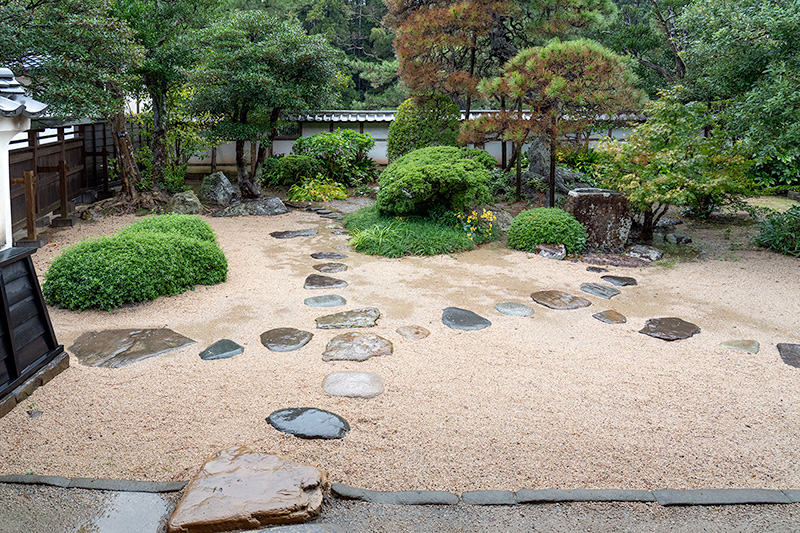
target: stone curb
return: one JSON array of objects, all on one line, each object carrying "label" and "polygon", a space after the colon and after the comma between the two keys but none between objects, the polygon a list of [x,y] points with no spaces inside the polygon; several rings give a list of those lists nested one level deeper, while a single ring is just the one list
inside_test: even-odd
[{"label": "stone curb", "polygon": [[471,505],[513,505],[517,503],[514,491],[498,490],[475,490],[462,493],[461,499],[464,504]]},{"label": "stone curb", "polygon": [[336,525],[328,523],[316,523],[312,524],[306,524],[282,526],[259,530],[259,531],[253,533],[276,533],[274,532],[283,533],[345,533],[345,530]]},{"label": "stone curb", "polygon": [[792,503],[800,503],[800,490],[784,490],[783,492],[789,499]]},{"label": "stone curb", "polygon": [[331,492],[339,498],[364,501],[383,504],[406,505],[456,505],[460,502],[457,495],[443,491],[389,491],[385,492],[362,489],[335,482],[331,487]]},{"label": "stone curb", "polygon": [[144,492],[151,493],[174,492],[182,490],[188,482],[183,481],[175,482],[134,481],[110,479],[76,478],[72,479],[59,476],[29,475],[0,475],[0,483],[31,484],[53,486],[63,488],[75,488],[95,490],[105,490],[123,492]]},{"label": "stone curb", "polygon": [[762,489],[708,489],[682,490],[665,489],[653,491],[656,501],[663,506],[688,505],[723,505],[746,504],[788,504],[793,502],[783,491]]},{"label": "stone curb", "polygon": [[600,490],[585,489],[565,490],[548,489],[538,490],[523,489],[516,492],[516,503],[543,503],[566,502],[652,502],[656,500],[652,492],[641,490],[620,490],[616,489]]}]

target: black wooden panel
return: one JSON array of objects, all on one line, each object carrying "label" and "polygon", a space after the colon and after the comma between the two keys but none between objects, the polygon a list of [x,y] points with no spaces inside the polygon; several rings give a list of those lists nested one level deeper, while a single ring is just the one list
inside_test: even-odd
[{"label": "black wooden panel", "polygon": [[3,279],[6,284],[8,284],[13,281],[26,276],[27,274],[27,270],[25,266],[26,262],[24,261],[19,261],[10,264],[4,267],[2,272],[3,274]]},{"label": "black wooden panel", "polygon": [[15,328],[38,314],[38,308],[33,294],[30,294],[28,297],[15,304],[10,306],[10,315],[12,328]]},{"label": "black wooden panel", "polygon": [[34,338],[29,342],[21,346],[17,351],[17,361],[21,368],[27,368],[38,359],[48,353],[48,347],[44,337],[40,335],[40,336]]},{"label": "black wooden panel", "polygon": [[11,379],[7,365],[5,360],[0,360],[0,389],[2,389],[4,385],[8,383]]},{"label": "black wooden panel", "polygon": [[29,279],[24,277],[6,284],[6,288],[8,303],[10,307],[29,297],[33,294],[33,291]]},{"label": "black wooden panel", "polygon": [[[41,319],[38,315],[24,322],[18,326],[14,327],[14,337],[16,345],[18,348],[18,355],[20,348],[28,344],[36,338],[44,335],[46,331]],[[24,362],[20,361],[19,354],[17,358],[20,368],[25,367],[30,361]],[[47,347],[45,349],[43,353],[47,351]]]}]

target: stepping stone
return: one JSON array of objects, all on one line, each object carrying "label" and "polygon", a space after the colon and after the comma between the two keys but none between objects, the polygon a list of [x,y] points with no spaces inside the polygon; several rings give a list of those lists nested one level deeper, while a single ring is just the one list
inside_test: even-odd
[{"label": "stepping stone", "polygon": [[297,230],[283,231],[271,232],[270,235],[277,239],[288,239],[292,238],[312,236],[317,234],[317,230],[311,229],[305,229],[301,230]]},{"label": "stepping stone", "polygon": [[598,273],[608,272],[608,269],[607,269],[600,267],[590,266],[585,269],[589,272]]},{"label": "stepping stone", "polygon": [[304,284],[304,288],[309,290],[322,289],[328,289],[343,288],[349,286],[346,281],[331,277],[313,274],[307,277]]},{"label": "stepping stone", "polygon": [[459,308],[451,307],[443,309],[442,321],[445,325],[453,329],[469,331],[480,330],[491,326],[491,322],[471,311]]},{"label": "stepping stone", "polygon": [[302,523],[318,516],[321,510],[324,490],[328,483],[325,473],[312,466],[298,464],[279,456],[256,453],[244,447],[222,450],[207,461],[187,486],[183,496],[169,520],[168,529],[171,533],[206,531],[227,531],[256,528],[274,524]]},{"label": "stepping stone", "polygon": [[531,307],[521,303],[513,302],[504,302],[495,305],[495,309],[499,312],[505,315],[512,316],[525,317],[533,315],[534,311]]},{"label": "stepping stone", "polygon": [[331,307],[342,306],[346,304],[346,299],[337,295],[325,295],[323,296],[318,296],[306,298],[304,301],[304,305],[311,307]]},{"label": "stepping stone", "polygon": [[331,412],[315,408],[288,408],[273,412],[266,420],[272,426],[279,431],[290,434],[302,439],[342,439],[350,429],[348,422],[343,418]]},{"label": "stepping stone", "polygon": [[419,326],[412,325],[410,326],[403,326],[396,329],[396,332],[402,336],[408,338],[418,340],[424,339],[430,335],[430,331],[423,327]]},{"label": "stepping stone", "polygon": [[607,310],[591,315],[602,322],[610,324],[619,324],[626,323],[627,320],[625,316],[613,310]]},{"label": "stepping stone", "polygon": [[323,207],[311,207],[307,208],[308,211],[317,212],[321,210],[325,210],[325,208]]},{"label": "stepping stone", "polygon": [[376,327],[376,322],[380,316],[380,311],[376,308],[364,308],[360,309],[337,313],[320,317],[316,319],[317,329],[338,329]]},{"label": "stepping stone", "polygon": [[320,260],[330,260],[343,259],[347,257],[347,255],[341,253],[335,252],[316,252],[311,254],[312,258]]},{"label": "stepping stone", "polygon": [[601,276],[601,280],[602,279],[616,286],[637,286],[638,284],[635,278],[629,277],[609,275]]},{"label": "stepping stone", "polygon": [[784,363],[793,367],[800,368],[800,344],[779,343],[777,346],[780,356]]},{"label": "stepping stone", "polygon": [[349,232],[346,230],[335,230],[331,233],[334,235],[349,235]]},{"label": "stepping stone", "polygon": [[120,329],[83,333],[68,350],[80,360],[84,365],[97,367],[112,368],[117,368],[193,344],[194,340],[179,334],[168,328],[156,329]]},{"label": "stepping stone", "polygon": [[312,339],[313,333],[292,328],[285,327],[270,330],[262,333],[260,338],[263,345],[270,350],[276,352],[284,352],[293,351],[303,347]]},{"label": "stepping stone", "polygon": [[760,351],[760,346],[758,342],[754,340],[729,340],[721,343],[721,347],[737,350],[748,352],[749,353],[756,354]]},{"label": "stepping stone", "polygon": [[329,374],[323,381],[323,389],[325,393],[333,396],[359,398],[372,398],[384,393],[384,379],[375,373],[354,371],[342,371]]},{"label": "stepping stone", "polygon": [[199,354],[200,358],[204,360],[213,360],[229,358],[243,353],[244,349],[242,346],[229,339],[223,339],[213,344]]},{"label": "stepping stone", "polygon": [[333,212],[329,210],[324,208],[322,208],[315,211],[320,215],[328,215],[332,213]]},{"label": "stepping stone", "polygon": [[591,302],[583,298],[577,297],[561,291],[553,290],[541,291],[532,293],[531,297],[535,302],[552,309],[559,310],[571,310],[590,306]]},{"label": "stepping stone", "polygon": [[314,269],[320,272],[327,273],[335,273],[342,272],[347,270],[347,265],[340,263],[321,263],[323,264],[312,265]]},{"label": "stepping stone", "polygon": [[610,299],[615,296],[621,293],[619,289],[595,283],[582,283],[580,286],[580,290],[589,294],[606,299]]},{"label": "stepping stone", "polygon": [[538,244],[534,249],[534,253],[543,257],[554,260],[564,260],[567,254],[565,246],[562,244]]},{"label": "stepping stone", "polygon": [[391,342],[379,336],[372,334],[364,334],[356,332],[352,332],[339,335],[329,341],[322,355],[324,361],[340,360],[349,361],[364,361],[372,357],[393,354],[393,346]]},{"label": "stepping stone", "polygon": [[646,323],[644,328],[638,332],[667,341],[682,340],[690,337],[701,332],[700,328],[694,324],[675,317],[661,318],[649,319]]}]

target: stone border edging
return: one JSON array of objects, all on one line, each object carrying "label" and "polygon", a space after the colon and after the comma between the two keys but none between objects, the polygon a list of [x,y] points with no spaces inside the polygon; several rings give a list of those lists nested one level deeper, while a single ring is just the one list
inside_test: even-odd
[{"label": "stone border edging", "polygon": [[800,489],[775,490],[767,489],[694,489],[686,490],[664,489],[654,491],[609,489],[576,489],[572,490],[546,489],[537,490],[523,489],[518,491],[496,490],[475,490],[462,493],[461,497],[449,492],[441,491],[375,491],[353,487],[338,482],[331,485],[331,494],[342,499],[357,500],[374,503],[402,505],[457,505],[461,503],[467,505],[506,505],[581,502],[622,502],[657,503],[663,506],[696,506],[762,504],[787,504],[800,503]]},{"label": "stone border edging", "polygon": [[69,478],[58,476],[34,475],[13,475],[0,475],[0,483],[31,484],[52,486],[62,488],[75,488],[95,490],[104,490],[124,492],[144,492],[151,493],[176,492],[181,490],[187,485],[188,481],[168,482],[134,481],[113,479]]}]

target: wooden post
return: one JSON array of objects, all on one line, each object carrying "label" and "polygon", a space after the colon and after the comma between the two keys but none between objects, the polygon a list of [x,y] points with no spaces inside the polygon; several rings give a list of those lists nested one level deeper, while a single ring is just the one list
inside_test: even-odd
[{"label": "wooden post", "polygon": [[61,202],[60,211],[60,216],[65,219],[68,218],[68,201],[67,178],[65,139],[64,127],[58,127],[58,137],[60,144],[60,153],[59,170],[60,202]]},{"label": "wooden post", "polygon": [[37,237],[36,228],[36,185],[37,179],[33,171],[25,171],[22,179],[13,177],[10,181],[11,185],[24,185],[25,191],[26,217],[27,241],[36,241]]}]

